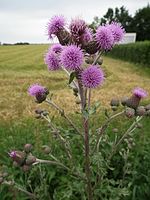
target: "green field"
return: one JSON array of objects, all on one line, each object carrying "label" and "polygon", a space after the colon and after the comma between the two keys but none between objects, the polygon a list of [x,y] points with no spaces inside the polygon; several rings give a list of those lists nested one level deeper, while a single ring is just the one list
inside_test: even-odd
[{"label": "green field", "polygon": [[[36,120],[34,116],[34,110],[39,107],[48,108],[44,103],[39,105],[34,102],[33,98],[28,95],[27,91],[29,86],[34,83],[38,83],[43,85],[48,88],[53,95],[53,100],[60,105],[73,120],[77,125],[77,122],[81,129],[81,122],[79,116],[75,115],[75,111],[79,111],[79,107],[75,102],[75,98],[72,94],[72,90],[67,87],[68,81],[66,74],[62,71],[54,72],[49,72],[46,67],[43,60],[44,55],[49,45],[28,45],[26,46],[0,46],[0,131],[0,168],[6,168],[11,175],[15,178],[20,185],[24,185],[29,190],[31,190],[29,180],[31,181],[33,187],[38,194],[41,194],[41,200],[52,198],[48,195],[50,191],[54,192],[55,197],[54,200],[61,200],[61,197],[57,199],[55,192],[59,194],[59,190],[69,188],[67,180],[64,177],[63,171],[59,172],[59,170],[53,167],[47,168],[49,167],[35,167],[28,175],[29,179],[18,169],[12,168],[12,163],[7,154],[9,150],[18,149],[22,149],[25,143],[32,143],[34,146],[34,153],[39,157],[43,156],[41,146],[45,144],[51,145],[54,149],[54,153],[58,154],[61,153],[61,148],[56,144],[47,130],[47,125],[44,121]],[[143,102],[144,105],[150,101],[150,68],[144,67],[119,60],[112,59],[107,57],[103,57],[103,69],[105,73],[106,80],[102,87],[92,91],[93,98],[92,101],[100,101],[102,112],[104,111],[104,107],[109,107],[110,109],[109,103],[112,97],[130,96],[132,91],[136,87],[140,87],[146,90],[149,94],[149,95]],[[127,176],[127,180],[131,185],[129,198],[125,198],[122,200],[146,200],[150,199],[150,168],[149,170],[150,162],[150,148],[149,150],[150,139],[149,135],[150,129],[149,120],[148,116],[143,122],[143,128],[136,130],[135,145],[132,150],[130,161],[132,168],[132,172]],[[13,199],[18,200],[26,200],[25,196],[8,187],[0,187],[0,200],[9,200]],[[114,121],[112,126],[109,127],[108,134],[112,134],[113,127],[118,128],[121,132],[126,129],[131,122],[127,119],[125,123],[122,117],[119,121]],[[61,124],[66,128],[66,123],[58,117],[59,115],[50,108],[50,114],[55,118],[54,120],[57,125]],[[100,124],[103,119],[100,111],[97,116],[91,119],[91,123],[94,124],[93,127]],[[67,184],[63,187],[57,182],[61,181]],[[119,168],[121,164],[120,161],[114,165]],[[116,177],[115,171],[112,176]],[[40,174],[38,177],[36,173]],[[72,183],[70,178],[70,184]],[[45,185],[43,187],[43,181]],[[55,181],[57,179],[60,181]]]},{"label": "green field", "polygon": [[[30,85],[34,83],[38,83],[43,85],[48,88],[54,95],[54,99],[65,108],[67,112],[74,109],[78,110],[76,105],[71,91],[67,88],[68,80],[65,73],[61,71],[55,72],[49,72],[44,64],[43,58],[46,51],[49,45],[28,45],[26,46],[0,46],[0,95],[1,93],[0,102],[0,120],[9,120],[27,117],[33,115],[33,110],[37,105],[33,102],[33,98],[29,97],[27,90]],[[93,101],[99,100],[102,105],[109,106],[109,102],[113,96],[121,97],[126,95],[130,95],[133,88],[138,86],[143,88],[150,93],[150,69],[140,66],[121,61],[108,58],[104,56],[103,70],[104,68],[106,79],[104,85],[96,90],[93,90]]]}]

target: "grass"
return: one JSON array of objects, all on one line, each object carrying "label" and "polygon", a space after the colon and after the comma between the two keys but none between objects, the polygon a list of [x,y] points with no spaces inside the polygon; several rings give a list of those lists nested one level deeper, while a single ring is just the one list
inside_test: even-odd
[{"label": "grass", "polygon": [[[73,110],[77,111],[78,109],[71,91],[67,86],[68,80],[65,73],[61,71],[55,72],[48,72],[45,65],[43,59],[44,55],[49,45],[28,45],[26,46],[0,46],[0,92],[1,96],[0,101],[0,116],[1,120],[10,120],[22,118],[29,117],[33,116],[33,110],[40,105],[34,103],[33,99],[27,94],[27,90],[30,85],[34,83],[39,83],[47,87],[54,95],[54,100],[69,112]],[[103,87],[93,90],[93,101],[101,100],[101,105],[108,106],[111,98],[115,96],[121,97],[125,95],[130,95],[133,88],[138,86],[143,88],[150,93],[150,78],[150,69],[144,68],[144,69],[140,66],[117,60],[112,59],[104,56],[103,68],[105,72],[106,80]]]}]

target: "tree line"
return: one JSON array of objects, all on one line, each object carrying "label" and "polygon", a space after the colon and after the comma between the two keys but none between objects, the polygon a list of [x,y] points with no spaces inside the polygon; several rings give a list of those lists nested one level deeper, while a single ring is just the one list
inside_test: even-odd
[{"label": "tree line", "polygon": [[108,9],[105,15],[101,18],[100,18],[97,16],[94,17],[93,21],[90,25],[90,27],[94,30],[95,30],[97,26],[107,23],[111,23],[113,21],[120,22],[127,32],[136,32],[137,34],[137,41],[139,41],[150,40],[150,7],[149,3],[146,7],[137,10],[134,16],[132,16],[130,15],[128,10],[123,6],[119,7],[121,8],[116,7],[115,9],[109,8]]}]

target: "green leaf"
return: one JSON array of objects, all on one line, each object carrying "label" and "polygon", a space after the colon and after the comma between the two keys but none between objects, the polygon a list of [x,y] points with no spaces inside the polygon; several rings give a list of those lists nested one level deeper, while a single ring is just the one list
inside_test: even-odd
[{"label": "green leaf", "polygon": [[76,76],[76,72],[72,72],[70,75],[69,82],[70,85]]}]

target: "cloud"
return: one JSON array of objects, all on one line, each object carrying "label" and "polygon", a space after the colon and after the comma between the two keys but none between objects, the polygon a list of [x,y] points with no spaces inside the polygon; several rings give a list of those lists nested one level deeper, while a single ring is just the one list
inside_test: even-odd
[{"label": "cloud", "polygon": [[109,7],[115,8],[116,7],[121,7],[123,4],[128,10],[129,8],[129,13],[134,14],[135,10],[136,10],[147,5],[148,0],[107,0],[106,3],[102,0],[77,0],[73,1],[69,0],[28,0],[24,1],[16,0],[0,0],[0,25],[1,29],[0,34],[0,41],[5,42],[30,41],[28,42],[47,42],[47,36],[45,36],[45,27],[49,19],[54,15],[58,14],[62,14],[68,19],[72,18],[76,16],[80,16],[88,22],[91,22],[94,16],[102,17],[106,12]]}]

